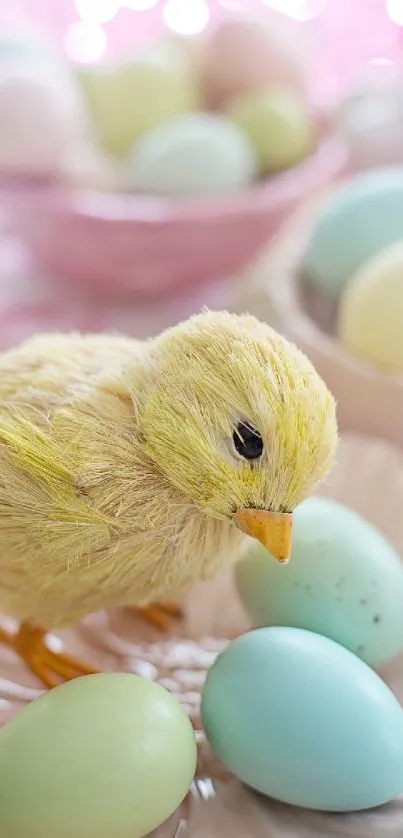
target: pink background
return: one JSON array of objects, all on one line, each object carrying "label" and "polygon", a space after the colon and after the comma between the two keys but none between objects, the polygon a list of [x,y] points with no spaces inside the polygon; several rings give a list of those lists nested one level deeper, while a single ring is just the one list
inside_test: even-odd
[{"label": "pink background", "polygon": [[[281,3],[273,0],[273,5],[289,11],[289,17],[299,16],[295,9],[302,9],[302,15],[312,19],[294,25],[311,30],[315,36],[317,52],[313,70],[313,84],[321,96],[326,98],[339,93],[348,78],[354,76],[363,63],[376,59],[403,60],[403,29],[391,20],[390,11],[393,6],[403,25],[403,0],[285,0]],[[160,0],[154,9],[147,11],[133,11],[122,0],[121,7],[113,21],[102,25],[109,41],[105,57],[113,57],[120,53],[131,50],[135,45],[149,40],[163,31],[162,13],[166,0]],[[71,25],[79,20],[74,0],[21,0],[2,4],[10,8],[0,11],[0,24],[25,18],[41,24],[51,36],[61,43]],[[209,27],[228,13],[228,7],[243,11],[263,11],[270,6],[270,0],[206,0],[210,11]],[[182,0],[185,6],[195,0]]]},{"label": "pink background", "polygon": [[[56,282],[45,280],[32,270],[20,245],[8,228],[7,217],[0,218],[0,350],[37,331],[76,328],[85,331],[115,330],[142,338],[156,332],[197,310],[204,304],[214,308],[233,307],[238,282],[213,283],[201,289],[189,288],[187,293],[153,301],[148,307],[138,301],[131,307],[116,298],[116,303],[93,298],[80,289],[63,288]],[[392,5],[403,25],[403,0],[284,0],[277,0],[277,5],[291,12],[299,8],[309,19],[302,22],[293,21],[290,13],[290,24],[310,33],[316,48],[312,74],[312,85],[317,98],[330,104],[334,96],[340,95],[345,85],[367,62],[376,60],[403,61],[403,28],[392,21],[388,13]],[[57,43],[63,46],[70,27],[80,21],[78,8],[90,0],[57,0],[5,0],[0,5],[0,25],[29,22],[39,25]],[[159,0],[154,10],[133,12],[128,6],[137,0],[120,0],[121,7],[113,21],[102,25],[107,41],[106,59],[131,51],[139,44],[151,39],[163,31],[163,12],[169,0]],[[268,10],[270,2],[262,0],[173,0],[185,8],[196,2],[207,2],[210,13],[209,27],[226,14],[230,6],[244,12]],[[91,0],[98,7],[106,0]]]}]

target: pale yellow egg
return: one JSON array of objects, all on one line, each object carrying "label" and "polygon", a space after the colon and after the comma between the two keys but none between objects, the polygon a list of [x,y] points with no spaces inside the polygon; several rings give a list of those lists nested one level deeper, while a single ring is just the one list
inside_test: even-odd
[{"label": "pale yellow egg", "polygon": [[200,99],[197,77],[189,56],[183,48],[173,42],[164,42],[118,66],[85,69],[80,71],[79,75],[93,121],[95,131],[105,151],[116,156],[124,156],[130,151],[133,145],[143,134],[174,117],[198,109]]},{"label": "pale yellow egg", "polygon": [[383,251],[362,266],[347,285],[340,299],[338,323],[338,336],[343,345],[354,354],[382,369],[403,372],[403,240]]},{"label": "pale yellow egg", "polygon": [[280,89],[275,91],[263,91],[245,95],[233,101],[227,111],[227,116],[246,133],[255,149],[262,173],[274,173],[288,168],[306,157],[315,148],[315,127],[304,99],[290,91]]}]

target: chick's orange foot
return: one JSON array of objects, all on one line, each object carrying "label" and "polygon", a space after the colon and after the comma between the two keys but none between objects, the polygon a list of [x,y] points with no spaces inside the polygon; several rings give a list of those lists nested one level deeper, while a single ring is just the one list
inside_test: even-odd
[{"label": "chick's orange foot", "polygon": [[42,683],[48,688],[52,688],[63,682],[85,675],[94,674],[95,670],[66,653],[58,653],[51,650],[46,643],[46,632],[39,628],[28,623],[23,623],[17,633],[9,632],[0,627],[0,641],[12,647]]},{"label": "chick's orange foot", "polygon": [[172,630],[176,621],[183,618],[183,613],[181,607],[176,603],[164,603],[160,604],[154,604],[143,608],[139,608],[138,612],[145,621],[162,632],[168,632]]}]

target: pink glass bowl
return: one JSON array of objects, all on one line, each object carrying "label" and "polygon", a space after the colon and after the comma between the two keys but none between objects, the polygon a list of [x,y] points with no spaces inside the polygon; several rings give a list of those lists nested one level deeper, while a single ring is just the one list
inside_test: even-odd
[{"label": "pink glass bowl", "polygon": [[282,224],[306,197],[327,184],[344,168],[347,150],[341,140],[332,136],[324,139],[315,154],[298,166],[280,175],[260,183],[235,197],[222,199],[175,202],[171,200],[66,188],[52,183],[27,180],[2,180],[0,200],[16,232],[28,249],[32,262],[45,276],[99,293],[149,297],[231,276],[249,264],[278,232]]}]

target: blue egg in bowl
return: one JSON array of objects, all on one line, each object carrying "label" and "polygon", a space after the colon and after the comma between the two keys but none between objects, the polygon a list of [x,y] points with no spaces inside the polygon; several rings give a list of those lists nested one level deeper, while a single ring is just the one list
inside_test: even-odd
[{"label": "blue egg in bowl", "polygon": [[330,193],[322,206],[310,233],[302,260],[301,269],[308,282],[330,297],[338,295],[359,268],[381,250],[403,239],[403,165],[361,173],[351,178]]}]

